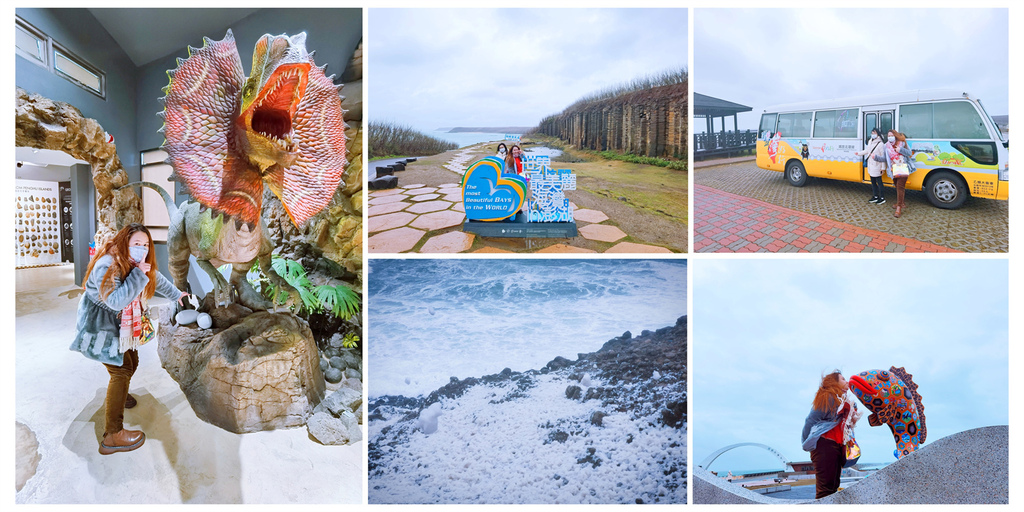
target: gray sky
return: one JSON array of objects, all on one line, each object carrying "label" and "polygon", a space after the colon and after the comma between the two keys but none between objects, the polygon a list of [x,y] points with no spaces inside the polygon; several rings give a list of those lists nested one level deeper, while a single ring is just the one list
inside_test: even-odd
[{"label": "gray sky", "polygon": [[687,9],[369,9],[368,106],[371,121],[389,121],[423,130],[457,126],[534,126],[544,117],[558,112],[586,94],[638,78],[687,66]]},{"label": "gray sky", "polygon": [[[801,431],[822,374],[838,368],[846,376],[869,370],[903,366],[913,376],[923,400],[929,443],[956,432],[983,426],[1008,424],[1009,356],[1008,261],[988,259],[946,259],[738,260],[693,261],[692,421],[694,465],[719,448],[742,442],[766,443],[794,462],[811,460],[800,444]],[[854,430],[865,462],[892,462],[895,445],[887,426],[869,427],[866,413]],[[778,460],[760,448],[744,447],[725,453],[710,466],[712,470],[779,467]]]},{"label": "gray sky", "polygon": [[[739,116],[740,129],[756,129],[763,108],[776,104],[923,89],[950,88],[963,90],[981,99],[990,116],[1008,114],[1009,56],[1008,9],[694,9],[694,59],[692,79],[693,91],[753,107],[753,111]],[[701,121],[693,124],[696,131],[705,131],[706,125]],[[898,49],[893,57],[886,57],[886,49]],[[733,129],[729,118],[725,128]]]}]

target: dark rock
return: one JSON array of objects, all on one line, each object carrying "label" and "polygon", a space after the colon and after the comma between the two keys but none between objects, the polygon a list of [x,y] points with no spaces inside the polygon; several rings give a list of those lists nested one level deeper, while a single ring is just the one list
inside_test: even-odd
[{"label": "dark rock", "polygon": [[555,370],[563,368],[568,366],[573,363],[566,358],[559,356],[547,363],[546,367],[550,370]]},{"label": "dark rock", "polygon": [[603,412],[599,411],[595,411],[590,418],[590,423],[597,426],[603,426],[603,418],[607,416],[607,414]]},{"label": "dark rock", "polygon": [[238,303],[230,303],[226,306],[217,307],[212,291],[205,296],[202,303],[199,308],[199,311],[208,313],[211,317],[212,321],[212,327],[217,330],[226,329],[237,324],[254,312],[254,311]]},{"label": "dark rock", "polygon": [[553,432],[549,433],[548,438],[549,442],[553,442],[564,443],[568,438],[569,434],[560,430],[558,430]]},{"label": "dark rock", "polygon": [[632,337],[632,335],[630,331],[625,331],[620,337],[620,338],[625,339],[631,339]]},{"label": "dark rock", "polygon": [[377,166],[375,170],[377,177],[386,176],[392,176],[394,173],[394,168],[391,166]]},{"label": "dark rock", "polygon": [[331,367],[336,368],[340,370],[344,370],[346,368],[344,360],[340,357],[336,356],[330,358],[329,362]]},{"label": "dark rock", "polygon": [[344,375],[343,371],[337,368],[329,367],[324,375],[327,382],[335,384],[341,381]]},{"label": "dark rock", "polygon": [[579,400],[582,395],[582,389],[578,386],[572,385],[567,387],[565,393],[567,398],[571,400]]}]

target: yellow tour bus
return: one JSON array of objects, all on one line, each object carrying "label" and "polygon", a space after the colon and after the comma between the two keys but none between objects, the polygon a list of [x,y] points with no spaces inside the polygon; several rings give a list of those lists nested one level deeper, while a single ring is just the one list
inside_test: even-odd
[{"label": "yellow tour bus", "polygon": [[[893,94],[782,105],[766,108],[761,118],[756,153],[756,164],[761,168],[783,172],[786,180],[793,186],[805,186],[808,176],[869,183],[866,158],[853,154],[866,148],[872,128],[878,128],[883,139],[891,128],[906,134],[917,169],[908,179],[906,189],[922,190],[934,207],[956,209],[970,196],[1006,200],[1008,196],[1008,144],[978,99],[954,90],[921,90]],[[883,172],[883,182],[892,187],[892,180]]]}]

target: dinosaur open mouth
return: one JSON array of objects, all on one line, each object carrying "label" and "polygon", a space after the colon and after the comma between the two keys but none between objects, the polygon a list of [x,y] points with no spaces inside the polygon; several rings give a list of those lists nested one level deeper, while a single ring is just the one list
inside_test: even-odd
[{"label": "dinosaur open mouth", "polygon": [[281,66],[263,89],[253,108],[251,123],[252,130],[291,150],[292,121],[304,92],[307,80],[308,64]]}]

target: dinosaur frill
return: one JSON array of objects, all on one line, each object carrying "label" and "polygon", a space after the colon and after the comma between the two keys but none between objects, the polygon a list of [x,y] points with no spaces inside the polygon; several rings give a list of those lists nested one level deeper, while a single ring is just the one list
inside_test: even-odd
[{"label": "dinosaur frill", "polygon": [[178,68],[168,72],[170,81],[164,92],[164,146],[177,178],[199,204],[248,223],[257,223],[260,215],[264,182],[279,197],[294,223],[300,225],[323,209],[331,200],[345,169],[345,127],[338,88],[305,50],[305,32],[292,37],[263,35],[254,49],[252,75],[246,79],[231,30],[218,42],[205,37],[203,48],[189,48],[189,58],[178,60]]}]

